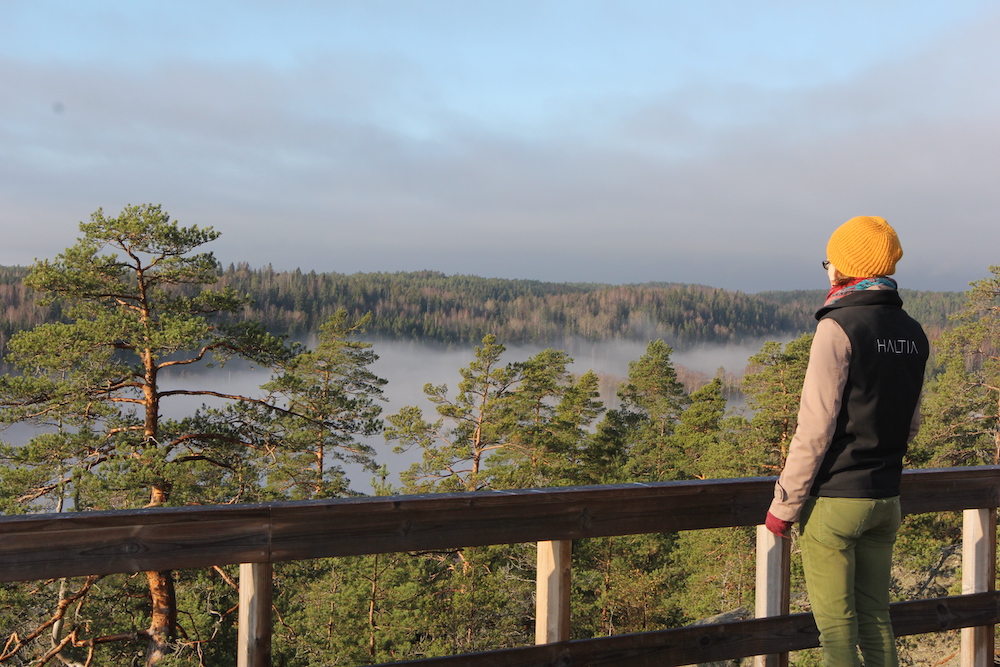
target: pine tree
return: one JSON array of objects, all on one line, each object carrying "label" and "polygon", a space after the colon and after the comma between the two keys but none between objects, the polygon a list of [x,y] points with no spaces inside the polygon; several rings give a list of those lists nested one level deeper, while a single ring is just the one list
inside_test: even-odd
[{"label": "pine tree", "polygon": [[387,383],[368,368],[378,359],[370,343],[352,339],[371,320],[370,315],[351,323],[345,310],[340,310],[319,327],[317,348],[300,353],[281,366],[281,373],[261,388],[271,392],[267,404],[281,404],[287,409],[278,413],[262,409],[256,404],[240,404],[230,408],[232,414],[252,410],[258,413],[253,421],[266,424],[273,462],[267,471],[268,485],[276,498],[306,499],[343,496],[349,492],[349,481],[340,462],[356,464],[374,473],[377,469],[373,446],[357,439],[378,434],[382,430],[381,411],[382,387]]},{"label": "pine tree", "polygon": [[484,469],[485,456],[508,445],[511,432],[516,422],[510,403],[515,384],[520,381],[520,367],[515,364],[502,365],[501,357],[506,348],[491,335],[487,335],[475,350],[475,357],[468,367],[460,369],[461,379],[456,397],[449,399],[447,385],[425,385],[424,392],[435,407],[440,419],[427,423],[419,407],[409,405],[387,419],[390,423],[385,432],[386,440],[399,442],[395,450],[400,453],[416,446],[422,454],[422,460],[401,475],[407,490],[418,492],[441,491],[472,491],[489,487],[489,481]]},{"label": "pine tree", "polygon": [[645,354],[629,364],[629,378],[619,387],[620,408],[609,411],[599,428],[598,441],[603,448],[612,451],[617,448],[624,456],[623,481],[664,481],[682,478],[684,465],[683,451],[678,450],[676,441],[671,439],[678,420],[688,401],[688,397],[671,361],[672,349],[661,340],[654,340],[648,344]]},{"label": "pine tree", "polygon": [[751,413],[747,427],[745,450],[748,456],[749,469],[755,474],[778,475],[783,466],[797,423],[798,410],[813,334],[803,334],[784,345],[774,341],[767,341],[758,353],[750,357],[748,373],[744,377],[742,386],[747,405]]},{"label": "pine tree", "polygon": [[[450,398],[447,386],[426,385],[424,390],[439,416],[434,423],[426,421],[419,407],[409,406],[389,417],[385,437],[399,443],[399,449],[417,447],[423,458],[402,475],[405,490],[418,492],[492,489],[565,483],[565,476],[574,468],[588,427],[603,408],[597,399],[597,376],[590,372],[575,380],[566,369],[571,360],[565,352],[547,349],[523,362],[502,363],[504,348],[493,335],[485,336],[470,365],[459,370],[462,378],[456,395]],[[448,646],[453,653],[529,643],[533,630],[532,580],[535,563],[533,545],[494,545],[419,556],[421,567],[436,568],[434,589],[438,591],[436,609],[425,633]]]},{"label": "pine tree", "polygon": [[[233,419],[234,412],[212,408],[179,418],[165,418],[163,406],[180,397],[229,402],[256,409],[240,414],[291,417],[294,410],[261,397],[230,394],[208,386],[194,386],[195,375],[182,376],[183,370],[223,364],[235,357],[275,371],[289,367],[303,350],[267,333],[258,323],[240,322],[234,317],[249,301],[230,289],[210,290],[221,269],[211,252],[196,252],[219,235],[210,228],[181,227],[156,205],[128,206],[115,218],[98,211],[79,227],[83,236],[54,260],[36,262],[25,284],[61,306],[64,319],[21,332],[10,341],[10,361],[21,373],[0,378],[0,424],[26,423],[43,429],[24,446],[0,449],[0,502],[5,512],[134,508],[196,503],[246,502],[263,498],[259,482],[267,470],[268,419]],[[135,578],[109,577],[87,584],[88,607],[96,618],[88,625],[93,637],[110,636],[122,641],[100,643],[109,663],[130,661],[135,646],[145,645],[145,663],[154,665],[178,647],[178,636],[191,636],[178,617],[178,597],[174,572],[146,572],[146,594],[137,591]],[[59,615],[62,631],[78,646],[87,646],[87,629]],[[33,605],[43,617],[64,595],[45,587],[39,590],[58,599]],[[135,618],[149,617],[145,629],[135,629]]]},{"label": "pine tree", "polygon": [[589,427],[604,409],[599,397],[597,374],[590,370],[577,379],[566,369],[572,361],[566,352],[547,349],[519,364],[520,381],[511,394],[508,409],[512,415],[508,445],[488,457],[487,466],[493,488],[522,488],[556,486],[582,482],[588,473],[580,467],[589,443]]},{"label": "pine tree", "polygon": [[691,393],[689,397],[689,404],[680,415],[671,440],[671,449],[684,452],[685,467],[684,478],[710,479],[740,476],[740,467],[732,443],[732,437],[727,438],[723,431],[726,411],[726,401],[723,395],[723,384],[721,378],[716,377],[708,384]]},{"label": "pine tree", "polygon": [[938,366],[926,389],[922,409],[923,421],[918,439],[911,448],[911,455],[918,464],[931,466],[1000,464],[1000,266],[991,266],[992,276],[973,282],[966,296],[965,308],[955,316],[957,326],[936,340]]}]

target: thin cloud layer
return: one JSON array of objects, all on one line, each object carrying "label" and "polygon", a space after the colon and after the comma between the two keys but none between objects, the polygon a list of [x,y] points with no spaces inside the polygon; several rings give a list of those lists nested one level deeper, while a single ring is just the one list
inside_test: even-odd
[{"label": "thin cloud layer", "polygon": [[[510,65],[483,65],[483,81],[469,81],[476,63],[441,64],[392,42],[316,50],[294,59],[214,55],[193,45],[191,57],[138,58],[42,56],[0,49],[0,186],[1,264],[24,264],[59,252],[76,238],[76,224],[99,206],[112,213],[126,203],[157,202],[184,224],[211,225],[224,233],[213,249],[222,260],[307,270],[349,272],[429,269],[492,276],[595,282],[680,281],[747,290],[821,287],[825,241],[834,227],[854,214],[882,215],[898,228],[906,254],[898,275],[905,287],[960,290],[997,263],[999,194],[995,185],[1000,145],[995,119],[1000,108],[1000,56],[993,45],[1000,13],[961,6],[965,14],[938,30],[926,28],[909,48],[861,62],[832,62],[809,79],[792,60],[826,63],[799,39],[790,44],[788,61],[778,61],[773,48],[757,55],[776,76],[749,77],[733,53],[690,54],[690,63],[663,63],[663,80],[637,85],[614,49],[629,48],[628,36],[600,45],[602,57],[582,64],[575,81],[557,84],[565,63],[532,75]],[[635,16],[615,16],[620,30],[635,29],[637,50],[652,53],[656,31],[641,26],[645,3],[626,3]],[[549,55],[536,28],[514,60],[544,62]],[[553,41],[553,57],[573,54],[571,32]],[[621,87],[606,84],[621,62]],[[685,70],[712,71],[721,73],[693,78]],[[780,3],[760,10],[778,16]],[[473,8],[455,20],[474,20]]]}]

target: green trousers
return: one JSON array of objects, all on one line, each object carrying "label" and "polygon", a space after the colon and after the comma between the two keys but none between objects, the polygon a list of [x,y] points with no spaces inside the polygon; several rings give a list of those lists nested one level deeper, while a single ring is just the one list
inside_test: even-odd
[{"label": "green trousers", "polygon": [[860,646],[865,667],[898,667],[898,660],[888,609],[892,552],[901,519],[899,497],[880,499],[838,498],[822,497],[808,499],[801,516],[800,541],[807,590],[813,614],[819,630],[825,667],[861,667],[858,652]]}]

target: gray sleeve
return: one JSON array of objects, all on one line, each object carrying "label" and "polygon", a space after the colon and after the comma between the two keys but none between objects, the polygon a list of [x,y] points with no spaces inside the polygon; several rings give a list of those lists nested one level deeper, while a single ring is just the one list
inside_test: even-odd
[{"label": "gray sleeve", "polygon": [[796,428],[782,472],[775,486],[774,495],[769,511],[777,518],[788,521],[796,521],[831,442],[840,409],[851,356],[850,340],[839,324],[829,318],[819,321],[812,345],[803,387]]}]

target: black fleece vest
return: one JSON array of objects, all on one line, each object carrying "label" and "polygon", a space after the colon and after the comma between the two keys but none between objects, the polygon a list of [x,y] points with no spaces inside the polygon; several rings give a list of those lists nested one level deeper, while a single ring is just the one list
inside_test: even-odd
[{"label": "black fleece vest", "polygon": [[851,358],[834,436],[811,490],[813,496],[840,497],[884,498],[898,495],[900,477],[912,418],[918,403],[930,344],[920,325],[903,311],[901,298],[895,290],[867,290],[853,293],[816,313],[817,319],[833,319],[843,328],[851,343]]}]

